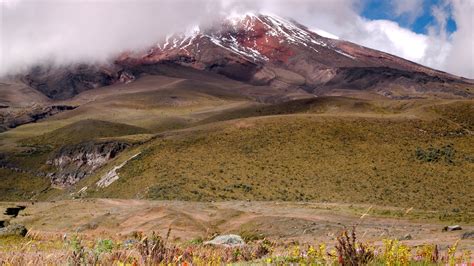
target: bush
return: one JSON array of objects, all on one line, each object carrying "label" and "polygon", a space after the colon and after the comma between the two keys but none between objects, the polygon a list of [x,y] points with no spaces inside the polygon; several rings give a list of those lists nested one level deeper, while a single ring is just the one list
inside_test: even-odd
[{"label": "bush", "polygon": [[113,241],[108,239],[102,239],[98,241],[95,248],[96,253],[109,253],[113,250],[115,245]]},{"label": "bush", "polygon": [[444,158],[444,161],[447,163],[453,164],[456,151],[455,150],[452,144],[449,144],[439,148],[430,147],[425,150],[419,147],[416,148],[415,153],[416,158],[421,161],[426,162],[438,162]]},{"label": "bush", "polygon": [[364,265],[370,263],[374,258],[374,252],[367,245],[357,241],[355,230],[355,226],[350,233],[345,229],[337,238],[336,249],[339,263],[344,266],[351,266]]}]

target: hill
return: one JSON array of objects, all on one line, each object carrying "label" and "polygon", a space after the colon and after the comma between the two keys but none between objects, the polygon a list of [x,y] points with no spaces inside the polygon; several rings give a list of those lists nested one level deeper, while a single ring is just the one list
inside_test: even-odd
[{"label": "hill", "polygon": [[385,118],[338,116],[318,116],[299,114],[293,115],[242,119],[160,135],[154,140],[134,150],[141,152],[139,156],[128,162],[117,172],[121,178],[106,188],[94,187],[94,179],[87,180],[76,187],[89,186],[86,195],[96,197],[115,197],[186,200],[269,200],[335,202],[354,202],[423,209],[458,209],[471,212],[474,200],[468,190],[474,186],[470,177],[474,166],[472,143],[473,137],[463,128],[440,119],[429,121],[396,117]]}]

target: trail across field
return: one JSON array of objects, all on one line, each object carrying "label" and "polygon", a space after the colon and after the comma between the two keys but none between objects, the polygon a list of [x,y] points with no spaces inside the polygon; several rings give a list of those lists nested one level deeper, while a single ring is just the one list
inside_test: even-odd
[{"label": "trail across field", "polygon": [[[378,245],[384,239],[402,239],[405,244],[414,246],[426,243],[438,244],[442,250],[458,241],[464,233],[474,231],[474,221],[460,223],[462,231],[442,232],[443,227],[452,223],[452,221],[442,221],[436,218],[438,214],[407,209],[374,207],[363,205],[350,205],[314,203],[266,202],[244,202],[240,201],[212,202],[156,201],[105,199],[88,199],[47,202],[28,203],[26,209],[11,222],[21,223],[37,235],[53,235],[60,236],[77,232],[82,235],[95,238],[99,236],[125,239],[134,232],[148,232],[155,231],[164,236],[171,227],[171,239],[178,241],[187,241],[198,238],[207,238],[215,234],[233,233],[287,242],[297,241],[301,243],[326,243],[334,246],[337,234],[346,227],[357,225],[358,239]],[[462,239],[459,243],[460,248],[474,250],[474,239]],[[0,203],[0,207],[14,206],[18,203]]]}]

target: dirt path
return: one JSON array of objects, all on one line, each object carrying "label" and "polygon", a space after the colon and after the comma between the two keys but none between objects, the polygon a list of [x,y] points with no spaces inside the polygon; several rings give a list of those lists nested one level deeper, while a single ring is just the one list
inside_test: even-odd
[{"label": "dirt path", "polygon": [[[425,243],[438,244],[442,249],[455,243],[464,232],[474,231],[474,224],[461,223],[463,230],[451,232],[442,232],[442,227],[449,224],[437,221],[417,220],[410,216],[403,218],[376,216],[377,207],[367,212],[369,206],[313,203],[259,202],[217,202],[213,203],[199,202],[131,200],[109,199],[93,199],[89,200],[73,200],[53,202],[39,202],[32,205],[26,203],[27,207],[14,222],[24,224],[35,232],[58,235],[77,231],[86,235],[96,236],[100,234],[125,238],[134,231],[156,231],[164,235],[168,229],[172,229],[171,237],[180,241],[186,241],[199,237],[205,238],[215,233],[230,233],[262,235],[270,239],[286,241],[298,241],[302,243],[319,243],[324,242],[330,245],[334,244],[334,238],[343,228],[357,225],[358,238],[377,244],[384,238],[400,238],[409,236],[413,239],[403,241],[413,246]],[[474,239],[459,241],[460,248],[474,250]],[[17,205],[15,203],[0,203],[0,208]]]}]

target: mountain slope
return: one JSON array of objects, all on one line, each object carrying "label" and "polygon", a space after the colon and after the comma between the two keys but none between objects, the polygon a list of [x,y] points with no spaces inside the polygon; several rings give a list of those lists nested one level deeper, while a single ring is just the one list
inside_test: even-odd
[{"label": "mountain slope", "polygon": [[51,98],[64,99],[84,90],[120,82],[125,83],[132,82],[144,74],[157,74],[163,64],[176,64],[200,70],[218,73],[230,78],[256,85],[268,85],[278,88],[284,88],[292,92],[302,90],[317,95],[324,95],[339,90],[365,90],[390,98],[431,97],[451,98],[472,97],[474,85],[472,81],[419,65],[401,58],[344,41],[325,38],[311,31],[297,22],[270,15],[247,14],[242,16],[227,18],[217,25],[193,31],[187,34],[175,34],[151,46],[145,54],[134,51],[124,53],[116,59],[113,65],[105,66],[88,66],[82,65],[74,68],[50,69],[39,68],[29,73],[26,78],[29,84]]}]

